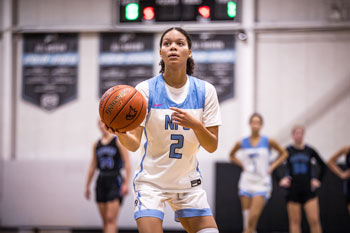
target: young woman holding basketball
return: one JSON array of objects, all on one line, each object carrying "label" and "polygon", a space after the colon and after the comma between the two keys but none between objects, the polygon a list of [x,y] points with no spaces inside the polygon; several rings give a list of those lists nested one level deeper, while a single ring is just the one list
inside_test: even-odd
[{"label": "young woman holding basketball", "polygon": [[134,178],[135,210],[134,216],[140,233],[158,233],[163,232],[162,225],[166,201],[175,212],[175,219],[179,221],[188,233],[217,233],[218,229],[207,201],[206,193],[202,188],[202,181],[196,156],[200,146],[211,153],[217,149],[218,141],[218,127],[221,123],[218,99],[214,86],[206,82],[191,76],[194,68],[194,62],[192,58],[191,46],[192,42],[187,32],[180,28],[170,28],[163,33],[160,40],[160,46],[161,68],[160,75],[140,83],[136,87],[144,96],[148,104],[148,112],[145,120],[137,129],[124,133],[115,132],[128,150],[135,151],[139,148],[143,132],[145,132],[146,142],[142,148],[142,160]]},{"label": "young woman holding basketball", "polygon": [[[98,169],[99,173],[96,184],[96,201],[98,205],[99,212],[103,221],[103,225],[104,233],[114,233],[118,232],[117,221],[118,215],[123,197],[128,193],[128,189],[130,174],[130,165],[128,152],[119,142],[116,136],[108,132],[105,128],[103,123],[99,120],[99,126],[102,136],[93,146],[93,155],[90,164],[86,180],[85,195],[86,199],[90,199],[90,184],[96,169]],[[123,180],[120,171],[123,166],[125,169],[125,176]]]},{"label": "young woman holding basketball", "polygon": [[[346,200],[347,208],[349,212],[349,216],[350,214],[350,145],[346,145],[341,148],[333,155],[331,157],[328,162],[328,165],[331,170],[342,179],[344,180],[344,192]],[[342,155],[346,155],[345,162],[346,169],[344,172],[336,163],[336,162]]]},{"label": "young woman holding basketball", "polygon": [[[310,228],[310,232],[315,233],[321,233],[322,231],[319,215],[319,208],[318,199],[315,190],[321,186],[321,182],[326,170],[326,166],[318,154],[313,148],[303,142],[305,132],[305,128],[302,126],[295,126],[292,130],[292,135],[294,144],[287,147],[287,150],[289,154],[288,160],[286,162],[286,174],[280,181],[280,186],[286,188],[288,192],[286,197],[287,199],[287,208],[289,220],[289,225],[290,233],[301,233],[301,225],[302,215],[301,208],[304,208]],[[315,160],[320,168],[320,172],[317,178],[312,164],[312,160]]]},{"label": "young woman holding basketball", "polygon": [[[242,171],[239,182],[239,194],[241,202],[242,213],[243,221],[244,233],[252,233],[256,231],[256,227],[262,210],[270,196],[272,188],[271,174],[288,156],[286,151],[273,139],[260,135],[260,131],[263,125],[263,119],[261,115],[257,113],[254,113],[249,120],[251,131],[251,135],[237,142],[232,149],[230,153],[230,157],[231,161],[241,167]],[[270,165],[270,149],[274,149],[279,153],[279,157]],[[241,150],[243,154],[241,159],[236,158],[236,151]]]}]

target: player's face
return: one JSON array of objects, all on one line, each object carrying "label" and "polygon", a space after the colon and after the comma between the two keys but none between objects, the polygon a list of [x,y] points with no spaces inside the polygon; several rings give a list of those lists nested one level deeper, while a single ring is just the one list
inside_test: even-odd
[{"label": "player's face", "polygon": [[295,129],[292,135],[293,139],[296,144],[301,144],[303,142],[304,134],[304,129],[300,128],[296,128],[298,129]]},{"label": "player's face", "polygon": [[188,46],[188,42],[185,36],[180,32],[174,29],[165,34],[163,38],[160,50],[160,55],[166,66],[169,65],[186,65],[187,61],[187,60],[191,55],[191,51]]},{"label": "player's face", "polygon": [[258,133],[262,127],[262,123],[260,118],[256,116],[255,116],[251,119],[250,124],[250,125],[252,133]]}]

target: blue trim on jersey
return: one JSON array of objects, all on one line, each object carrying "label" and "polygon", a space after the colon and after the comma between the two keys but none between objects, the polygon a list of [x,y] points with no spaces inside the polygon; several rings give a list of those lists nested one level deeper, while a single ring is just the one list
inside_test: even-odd
[{"label": "blue trim on jersey", "polygon": [[197,159],[197,165],[196,170],[199,174],[202,179],[201,171],[200,173],[199,166],[199,161]]},{"label": "blue trim on jersey", "polygon": [[175,211],[175,221],[179,222],[179,218],[193,217],[202,216],[211,216],[213,215],[210,208],[198,209],[190,208],[186,208],[188,209],[182,209]]},{"label": "blue trim on jersey", "polygon": [[116,181],[118,185],[118,187],[121,187],[122,183],[122,177],[121,176],[117,176],[116,179]]},{"label": "blue trim on jersey", "polygon": [[250,142],[250,137],[243,138],[241,142],[241,147],[242,149],[255,148],[268,148],[269,150],[269,141],[268,137],[264,136],[260,136],[260,138],[257,146],[252,146]]},{"label": "blue trim on jersey", "polygon": [[205,96],[206,92],[205,85],[205,81],[199,79],[191,76],[187,75],[189,82],[189,88],[188,93],[184,101],[178,104],[169,98],[166,90],[165,83],[164,79],[162,74],[148,80],[149,90],[149,94],[148,109],[149,113],[152,108],[157,109],[168,109],[171,107],[176,107],[182,109],[203,109],[205,104]]},{"label": "blue trim on jersey", "polygon": [[134,218],[135,220],[142,217],[155,217],[161,219],[162,221],[164,217],[164,213],[162,211],[154,209],[143,209],[145,210],[140,210],[135,212],[134,214]]},{"label": "blue trim on jersey", "polygon": [[140,199],[141,195],[139,191],[136,193],[138,193],[137,197],[138,201],[138,207],[140,211],[141,209],[141,200]]},{"label": "blue trim on jersey", "polygon": [[135,180],[139,174],[143,171],[143,162],[145,158],[147,150],[147,146],[148,142],[147,133],[145,129],[144,130],[146,138],[146,143],[145,141],[144,147],[145,151],[141,161],[140,164],[140,170],[135,176],[133,180],[133,185],[134,191],[136,191],[135,186]]},{"label": "blue trim on jersey", "polygon": [[262,196],[266,199],[264,200],[268,200],[269,199],[268,194],[268,192],[251,192],[240,190],[239,191],[239,196],[246,196],[250,198],[252,198],[256,196]]}]

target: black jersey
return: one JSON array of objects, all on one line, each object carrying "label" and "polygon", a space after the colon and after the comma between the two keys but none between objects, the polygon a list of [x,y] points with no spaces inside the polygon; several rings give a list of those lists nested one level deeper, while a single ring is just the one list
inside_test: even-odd
[{"label": "black jersey", "polygon": [[96,148],[97,163],[97,167],[100,171],[100,174],[109,174],[120,175],[120,170],[123,166],[120,153],[118,147],[116,143],[116,137],[114,137],[107,145],[103,145],[100,139],[98,142]]},{"label": "black jersey", "polygon": [[[344,192],[346,199],[346,203],[349,204],[350,204],[350,179],[346,179],[344,182]],[[346,156],[346,159],[345,164],[346,168],[344,169],[350,169],[350,151],[349,151]]]},{"label": "black jersey", "polygon": [[[287,172],[286,176],[292,176],[291,189],[295,188],[300,190],[304,190],[306,191],[311,190],[310,181],[313,178],[317,178],[321,181],[322,180],[326,170],[326,166],[318,154],[314,149],[307,145],[305,145],[304,149],[298,149],[291,145],[286,148],[289,154],[287,161]],[[316,161],[318,166],[319,166],[320,170],[318,177],[316,177],[315,170],[312,165],[312,161],[313,157]]]},{"label": "black jersey", "polygon": [[350,169],[350,150],[346,156],[346,160],[345,165],[346,165],[346,169]]}]

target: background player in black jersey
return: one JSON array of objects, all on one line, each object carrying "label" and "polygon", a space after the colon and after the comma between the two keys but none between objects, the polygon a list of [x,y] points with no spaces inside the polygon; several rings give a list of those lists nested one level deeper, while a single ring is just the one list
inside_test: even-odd
[{"label": "background player in black jersey", "polygon": [[[289,220],[289,225],[290,233],[301,233],[302,207],[304,207],[308,223],[309,223],[311,233],[321,233],[322,231],[319,214],[319,205],[317,196],[315,190],[321,186],[321,182],[326,170],[326,166],[316,151],[311,147],[304,143],[303,139],[304,139],[305,128],[302,126],[295,126],[292,130],[292,135],[294,143],[286,148],[289,154],[289,156],[286,162],[286,175],[280,181],[280,186],[288,189],[287,200],[287,208]],[[318,179],[315,175],[315,170],[312,165],[312,160],[315,159],[320,169]]]},{"label": "background player in black jersey", "polygon": [[[344,192],[349,213],[350,215],[350,145],[346,145],[341,148],[333,155],[331,157],[328,162],[328,165],[331,170],[342,179],[344,180]],[[345,166],[346,164],[346,170],[342,170],[337,164],[336,166],[336,162],[342,155],[346,155]]]},{"label": "background player in black jersey", "polygon": [[[122,199],[128,192],[128,187],[130,175],[130,163],[128,151],[119,143],[119,141],[115,135],[109,133],[105,128],[103,123],[99,120],[99,126],[102,136],[93,146],[93,154],[87,176],[85,191],[85,197],[90,200],[90,184],[96,169],[98,169],[99,173],[96,184],[96,200],[103,223],[104,233],[116,233],[118,228],[117,225],[117,219]],[[123,178],[120,171],[123,166],[125,169],[125,177]]]}]

